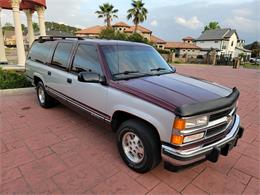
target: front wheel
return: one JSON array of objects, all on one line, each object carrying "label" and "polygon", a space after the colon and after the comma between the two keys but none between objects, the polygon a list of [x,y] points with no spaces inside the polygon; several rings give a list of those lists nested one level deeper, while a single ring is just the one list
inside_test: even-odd
[{"label": "front wheel", "polygon": [[143,173],[147,172],[159,164],[160,160],[160,148],[159,141],[154,132],[151,126],[140,120],[132,119],[122,123],[119,128],[117,132],[117,143],[118,149],[122,158],[127,165],[132,169],[139,173]]}]

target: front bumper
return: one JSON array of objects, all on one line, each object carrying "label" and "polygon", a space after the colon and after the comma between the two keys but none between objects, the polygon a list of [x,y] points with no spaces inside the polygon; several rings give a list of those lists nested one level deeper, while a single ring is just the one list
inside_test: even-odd
[{"label": "front bumper", "polygon": [[162,159],[167,163],[165,164],[170,165],[176,168],[180,167],[184,167],[204,160],[208,160],[212,162],[217,162],[218,159],[220,154],[226,156],[228,155],[228,151],[232,149],[237,144],[237,140],[243,136],[243,131],[244,131],[243,127],[240,126],[240,119],[238,115],[236,115],[234,124],[229,133],[222,139],[216,142],[211,144],[204,147],[199,147],[187,150],[177,150],[167,145],[162,144]]}]

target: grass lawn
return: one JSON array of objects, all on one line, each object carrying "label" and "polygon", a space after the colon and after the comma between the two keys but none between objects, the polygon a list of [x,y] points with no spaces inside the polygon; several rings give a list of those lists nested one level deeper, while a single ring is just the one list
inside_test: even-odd
[{"label": "grass lawn", "polygon": [[245,68],[255,69],[259,69],[260,67],[260,65],[258,64],[248,63],[246,63],[240,66],[243,66]]}]

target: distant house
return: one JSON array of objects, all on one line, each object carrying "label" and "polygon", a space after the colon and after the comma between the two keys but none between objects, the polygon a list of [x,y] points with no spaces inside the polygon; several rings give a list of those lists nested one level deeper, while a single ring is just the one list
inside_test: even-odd
[{"label": "distant house", "polygon": [[193,41],[194,39],[191,37],[185,37],[187,38],[183,38],[183,41],[175,42],[167,42],[165,46],[165,49],[175,53],[175,57],[188,57],[195,58],[199,55],[200,51],[201,48],[195,45]]},{"label": "distant house", "polygon": [[195,42],[194,43],[195,39],[193,38],[194,37],[188,36],[182,39],[185,43],[194,44]]},{"label": "distant house", "polygon": [[101,26],[97,25],[97,26],[90,27],[85,29],[80,30],[74,33],[78,36],[82,36],[93,37],[93,38],[98,37],[102,30],[105,29],[105,26]]},{"label": "distant house", "polygon": [[155,44],[155,45],[157,48],[158,49],[164,50],[165,49],[166,41],[165,41],[160,38],[153,35],[150,36],[150,41]]},{"label": "distant house", "polygon": [[202,52],[207,52],[213,49],[217,51],[219,56],[223,56],[232,59],[239,56],[240,54],[245,52],[246,55],[250,55],[248,51],[244,51],[243,44],[243,40],[240,40],[236,30],[228,28],[223,28],[225,29],[220,29],[208,30],[204,31],[195,41],[195,44],[202,49]]},{"label": "distant house", "polygon": [[[159,49],[164,49],[164,45],[167,43],[165,41],[153,35],[151,30],[148,29],[138,24],[136,32],[140,34],[144,37],[148,39],[147,40],[155,44],[155,46]],[[75,33],[78,36],[84,36],[98,38],[102,30],[106,28],[105,26],[101,26],[97,25],[98,26],[95,26],[80,30]],[[113,23],[112,28],[118,31],[123,32],[129,35],[133,33],[135,29],[135,26],[131,26],[123,22],[118,22],[114,24]]]}]

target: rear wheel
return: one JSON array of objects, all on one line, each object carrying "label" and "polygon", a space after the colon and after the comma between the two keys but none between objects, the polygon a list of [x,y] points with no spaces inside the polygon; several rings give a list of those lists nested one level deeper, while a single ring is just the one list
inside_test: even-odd
[{"label": "rear wheel", "polygon": [[119,128],[117,132],[117,143],[118,149],[122,158],[127,165],[132,169],[139,173],[143,173],[147,172],[159,164],[160,160],[160,148],[159,141],[154,132],[151,126],[140,120],[132,119],[122,123]]},{"label": "rear wheel", "polygon": [[38,101],[41,107],[42,106],[44,108],[48,108],[52,107],[56,105],[56,100],[47,94],[46,90],[45,89],[44,85],[40,80],[37,84],[36,88]]}]

